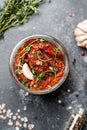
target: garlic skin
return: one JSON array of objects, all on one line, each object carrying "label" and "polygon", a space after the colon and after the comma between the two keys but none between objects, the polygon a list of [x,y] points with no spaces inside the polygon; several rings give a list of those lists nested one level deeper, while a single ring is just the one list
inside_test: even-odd
[{"label": "garlic skin", "polygon": [[75,36],[79,36],[87,34],[81,30],[82,29],[76,28],[74,32]]},{"label": "garlic skin", "polygon": [[22,70],[24,75],[27,79],[31,80],[35,79],[33,77],[33,75],[27,63],[24,63]]},{"label": "garlic skin", "polygon": [[85,32],[87,33],[87,20],[83,20],[85,21],[79,23],[77,26],[79,28]]},{"label": "garlic skin", "polygon": [[87,49],[87,20],[83,20],[85,21],[80,22],[77,26],[74,31],[75,38],[77,43],[77,46],[83,47]]}]

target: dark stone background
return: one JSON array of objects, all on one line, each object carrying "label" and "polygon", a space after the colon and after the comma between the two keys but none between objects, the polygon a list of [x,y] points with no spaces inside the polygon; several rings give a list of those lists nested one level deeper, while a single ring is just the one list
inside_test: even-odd
[{"label": "dark stone background", "polygon": [[[84,57],[81,56],[80,53],[83,49],[77,47],[76,42],[74,38],[73,32],[77,24],[87,18],[87,0],[56,0],[52,0],[51,4],[47,2],[40,5],[38,14],[34,14],[29,18],[29,22],[21,26],[19,26],[11,28],[5,32],[4,40],[0,40],[0,103],[6,103],[7,107],[7,108],[11,108],[11,109],[14,113],[17,108],[23,109],[24,104],[25,105],[27,106],[27,110],[24,114],[28,116],[29,122],[34,124],[35,125],[34,130],[64,130],[66,124],[69,119],[72,112],[74,110],[78,107],[81,106],[85,109],[86,109],[87,101],[86,102],[87,96],[87,83],[86,85],[87,79],[87,63],[85,62],[84,61]],[[9,69],[8,62],[9,64],[9,57],[11,52],[13,48],[17,43],[19,41],[25,37],[32,34],[41,34],[39,33],[47,34],[51,35],[62,41],[68,52],[70,61],[70,72],[68,77],[64,84],[56,91],[50,94],[42,96],[35,96],[30,94],[28,97],[25,97],[23,93],[19,90],[13,81],[10,74]],[[8,127],[6,121],[4,121],[0,119],[0,130],[15,130],[12,128]],[[58,100],[62,100],[64,102],[63,106],[58,103]],[[68,16],[69,12],[71,12],[75,15],[72,17]],[[72,93],[67,93],[65,90],[70,88],[71,92]],[[86,123],[83,129],[83,130],[87,130],[87,123]],[[73,110],[68,110],[68,106],[72,106]],[[0,4],[3,5],[3,0],[0,0]],[[74,65],[73,64],[74,59],[76,59],[76,61]],[[78,95],[80,96],[76,97],[76,93],[80,94]],[[85,49],[86,54],[87,56],[87,52]]]}]

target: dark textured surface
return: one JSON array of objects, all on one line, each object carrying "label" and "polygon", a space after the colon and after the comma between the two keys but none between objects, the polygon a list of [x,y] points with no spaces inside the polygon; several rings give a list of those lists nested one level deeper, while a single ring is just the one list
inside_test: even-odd
[{"label": "dark textured surface", "polygon": [[[48,2],[43,4],[39,6],[39,10],[38,14],[33,15],[29,20],[29,22],[21,26],[18,26],[10,29],[5,32],[5,35],[4,40],[0,40],[0,103],[6,103],[7,107],[7,108],[11,108],[14,113],[17,108],[19,108],[23,109],[24,104],[25,105],[27,106],[27,110],[25,113],[28,117],[29,118],[29,122],[34,124],[35,125],[34,130],[64,130],[64,129],[72,111],[73,110],[67,110],[68,106],[72,106],[74,110],[75,109],[80,105],[84,105],[86,110],[87,100],[86,102],[87,96],[87,80],[86,82],[87,76],[87,63],[84,62],[84,58],[80,54],[81,48],[77,47],[76,44],[74,37],[73,32],[77,24],[81,21],[87,18],[87,0],[60,0],[51,0],[53,1],[49,4]],[[70,72],[68,77],[64,84],[61,87],[61,88],[54,92],[50,94],[42,96],[39,96],[29,95],[29,97],[24,97],[24,93],[23,95],[16,86],[12,79],[10,75],[8,63],[10,54],[13,48],[17,43],[19,41],[23,38],[29,36],[27,35],[36,34],[38,33],[42,33],[51,35],[57,38],[62,41],[68,52],[70,61]],[[14,128],[8,127],[6,122],[0,119],[0,130],[14,130]],[[69,11],[74,13],[74,17],[69,17],[68,15]],[[63,106],[59,104],[58,105],[58,100],[63,100],[64,104]],[[69,93],[65,92],[65,89],[69,89],[68,88],[72,91]],[[87,130],[87,124],[86,124],[83,129],[83,130]],[[75,65],[73,65],[74,58],[76,61]],[[78,97],[75,96],[75,93],[79,93]],[[1,0],[0,3],[2,5],[3,0]],[[83,50],[85,51],[87,56],[87,50]]]}]

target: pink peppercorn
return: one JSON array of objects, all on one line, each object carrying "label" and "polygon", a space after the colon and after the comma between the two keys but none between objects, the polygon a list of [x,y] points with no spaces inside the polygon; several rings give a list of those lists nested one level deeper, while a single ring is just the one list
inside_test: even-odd
[{"label": "pink peppercorn", "polygon": [[73,15],[73,13],[71,12],[68,14],[71,18]]},{"label": "pink peppercorn", "polygon": [[85,52],[83,51],[81,51],[81,55],[84,56],[85,54]]}]

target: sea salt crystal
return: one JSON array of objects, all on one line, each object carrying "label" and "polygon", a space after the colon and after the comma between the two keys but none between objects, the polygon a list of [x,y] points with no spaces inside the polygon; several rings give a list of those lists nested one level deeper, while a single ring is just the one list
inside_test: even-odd
[{"label": "sea salt crystal", "polygon": [[28,122],[28,118],[26,117],[24,117],[24,122]]},{"label": "sea salt crystal", "polygon": [[21,118],[22,123],[24,120],[24,118]]},{"label": "sea salt crystal", "polygon": [[2,109],[1,111],[0,109],[0,116],[3,112]]},{"label": "sea salt crystal", "polygon": [[17,109],[18,114],[20,111],[20,109]]},{"label": "sea salt crystal", "polygon": [[24,123],[23,126],[25,128],[27,128],[27,123]]},{"label": "sea salt crystal", "polygon": [[19,124],[20,127],[22,127],[22,124]]},{"label": "sea salt crystal", "polygon": [[63,102],[60,100],[58,100],[58,103],[61,104]]},{"label": "sea salt crystal", "polygon": [[6,113],[6,109],[3,109],[3,113]]},{"label": "sea salt crystal", "polygon": [[11,126],[13,125],[13,122],[10,120],[9,119],[8,125]]},{"label": "sea salt crystal", "polygon": [[34,128],[34,124],[29,124],[28,127],[29,130],[32,130]]},{"label": "sea salt crystal", "polygon": [[67,89],[67,92],[70,93],[72,91],[69,89]]},{"label": "sea salt crystal", "polygon": [[1,110],[3,110],[5,108],[6,104],[4,102],[1,106]]},{"label": "sea salt crystal", "polygon": [[73,109],[72,108],[72,106],[70,106],[66,109],[69,110]]},{"label": "sea salt crystal", "polygon": [[15,127],[15,130],[19,130],[19,127]]},{"label": "sea salt crystal", "polygon": [[4,120],[7,118],[4,116],[3,119]]},{"label": "sea salt crystal", "polygon": [[16,120],[16,116],[13,116],[13,120]]},{"label": "sea salt crystal", "polygon": [[0,118],[3,118],[3,115],[0,115]]},{"label": "sea salt crystal", "polygon": [[15,125],[18,126],[20,126],[20,122],[18,121],[16,121]]},{"label": "sea salt crystal", "polygon": [[19,114],[17,118],[20,119],[21,117]]},{"label": "sea salt crystal", "polygon": [[24,111],[28,110],[27,109],[27,106],[24,106]]},{"label": "sea salt crystal", "polygon": [[26,91],[25,96],[28,96],[30,94],[27,92]]}]

